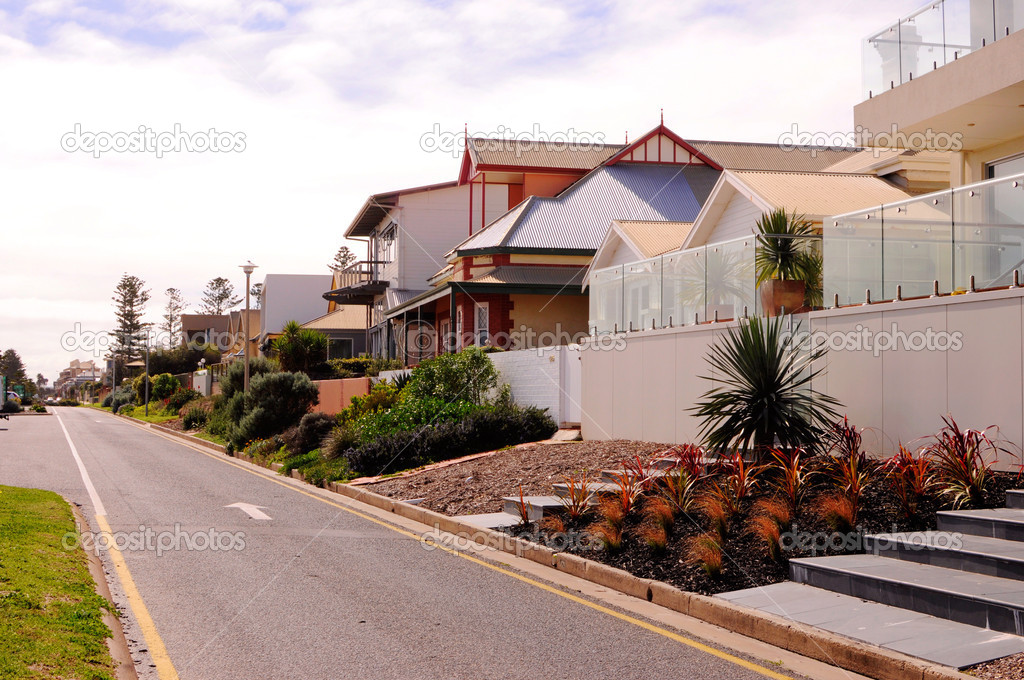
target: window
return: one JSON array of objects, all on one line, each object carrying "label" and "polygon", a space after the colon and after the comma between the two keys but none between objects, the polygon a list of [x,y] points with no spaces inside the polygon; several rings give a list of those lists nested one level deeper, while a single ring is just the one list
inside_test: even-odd
[{"label": "window", "polygon": [[376,259],[383,262],[391,262],[394,260],[398,230],[398,225],[392,221],[380,234],[377,240],[377,254]]},{"label": "window", "polygon": [[328,359],[346,358],[350,358],[354,356],[353,340],[349,338],[347,339],[330,339],[328,346]]},{"label": "window", "polygon": [[992,179],[1001,178],[1024,173],[1024,155],[1019,155],[1014,157],[1004,159],[991,163],[987,165],[987,178]]},{"label": "window", "polygon": [[488,343],[490,338],[489,331],[489,303],[485,302],[480,302],[475,304],[475,341],[477,346],[483,346]]},{"label": "window", "polygon": [[463,321],[463,311],[461,307],[456,310],[456,323],[454,345],[453,349],[458,350],[462,348],[463,334],[463,330],[464,326]]},{"label": "window", "polygon": [[441,336],[441,345],[445,351],[449,351],[453,345],[450,335],[451,335],[451,325],[450,320],[446,319],[441,322],[440,328]]}]

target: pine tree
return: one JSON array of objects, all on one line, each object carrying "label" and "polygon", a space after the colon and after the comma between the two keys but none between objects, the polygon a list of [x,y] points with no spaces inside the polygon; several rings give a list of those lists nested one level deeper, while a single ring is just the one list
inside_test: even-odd
[{"label": "pine tree", "polygon": [[262,300],[263,284],[261,283],[256,283],[251,286],[250,290],[250,294],[253,306],[256,309],[261,309]]},{"label": "pine tree", "polygon": [[163,316],[164,322],[160,327],[161,331],[166,335],[170,347],[178,346],[181,340],[181,315],[185,310],[187,305],[179,289],[171,287],[165,290],[165,294],[167,298]]},{"label": "pine tree", "polygon": [[146,305],[150,298],[150,291],[144,288],[145,284],[140,278],[125,273],[119,282],[112,298],[116,309],[115,313],[117,324],[111,353],[124,364],[142,356],[149,324],[142,321]]},{"label": "pine tree", "polygon": [[334,259],[331,263],[327,265],[331,271],[336,272],[346,268],[356,261],[356,256],[348,247],[343,245],[339,249],[335,255]]},{"label": "pine tree", "polygon": [[203,293],[201,311],[202,314],[221,315],[240,303],[243,298],[235,298],[234,286],[225,277],[216,277],[208,282],[207,286]]},{"label": "pine tree", "polygon": [[9,385],[24,383],[27,379],[23,362],[18,352],[13,349],[9,349],[4,351],[0,357],[0,373],[6,377]]}]

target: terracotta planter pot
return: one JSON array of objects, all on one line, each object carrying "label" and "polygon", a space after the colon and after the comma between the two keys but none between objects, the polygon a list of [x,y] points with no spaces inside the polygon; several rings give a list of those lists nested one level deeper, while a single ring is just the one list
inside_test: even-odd
[{"label": "terracotta planter pot", "polygon": [[759,291],[764,312],[769,316],[779,316],[783,307],[787,313],[795,313],[801,311],[804,305],[806,282],[797,280],[779,280],[771,279],[760,286]]}]

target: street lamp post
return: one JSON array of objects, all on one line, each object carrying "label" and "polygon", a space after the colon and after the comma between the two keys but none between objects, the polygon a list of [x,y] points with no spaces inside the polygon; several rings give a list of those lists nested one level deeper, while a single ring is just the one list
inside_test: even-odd
[{"label": "street lamp post", "polygon": [[246,277],[245,292],[245,308],[243,320],[244,334],[244,392],[247,393],[249,389],[250,373],[250,334],[249,319],[250,297],[250,279],[251,275],[257,266],[248,260],[247,263],[240,266],[243,270]]}]

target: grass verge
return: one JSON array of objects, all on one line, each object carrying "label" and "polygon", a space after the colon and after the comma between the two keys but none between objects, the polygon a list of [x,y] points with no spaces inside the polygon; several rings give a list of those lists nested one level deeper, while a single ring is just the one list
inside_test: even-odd
[{"label": "grass verge", "polygon": [[111,632],[102,620],[103,609],[112,610],[112,606],[95,591],[95,584],[89,572],[86,555],[80,547],[68,551],[61,546],[66,534],[78,535],[71,510],[61,497],[53,492],[0,486],[0,651],[0,677],[44,679],[69,678],[87,678],[91,680],[115,680],[115,664],[105,643]]}]

